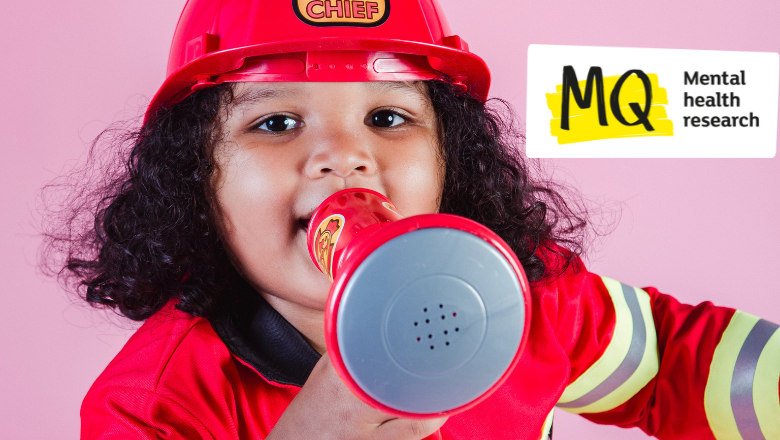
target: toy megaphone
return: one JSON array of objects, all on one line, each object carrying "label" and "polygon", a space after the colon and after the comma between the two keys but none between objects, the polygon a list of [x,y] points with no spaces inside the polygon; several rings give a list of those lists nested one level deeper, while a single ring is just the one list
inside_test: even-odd
[{"label": "toy megaphone", "polygon": [[453,414],[472,407],[487,397],[502,384],[518,361],[530,329],[530,289],[521,265],[507,244],[489,229],[473,221],[455,215],[431,214],[403,218],[387,198],[377,192],[365,189],[347,189],[329,196],[312,215],[307,236],[310,255],[316,266],[333,280],[325,312],[325,332],[327,349],[337,373],[350,389],[365,402],[386,412],[403,417],[422,418]]}]

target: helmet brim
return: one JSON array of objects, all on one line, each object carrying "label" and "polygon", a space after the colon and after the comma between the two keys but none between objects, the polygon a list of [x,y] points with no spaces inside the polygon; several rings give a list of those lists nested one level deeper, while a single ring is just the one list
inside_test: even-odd
[{"label": "helmet brim", "polygon": [[346,71],[332,63],[334,71],[327,74],[317,72],[319,65],[306,61],[301,72],[282,75],[264,75],[242,76],[247,81],[367,81],[432,79],[437,71],[456,83],[464,85],[473,97],[482,101],[487,99],[490,82],[490,72],[485,62],[478,56],[466,51],[441,45],[401,40],[379,39],[356,39],[326,38],[292,40],[254,45],[208,53],[190,62],[168,77],[152,100],[147,110],[146,119],[159,108],[179,102],[196,90],[220,83],[218,77],[241,69],[250,58],[267,56],[277,58],[284,54],[306,54],[308,59],[314,54],[326,52],[361,54],[389,54],[418,56],[427,58],[430,69],[400,72],[377,72],[372,63]]}]

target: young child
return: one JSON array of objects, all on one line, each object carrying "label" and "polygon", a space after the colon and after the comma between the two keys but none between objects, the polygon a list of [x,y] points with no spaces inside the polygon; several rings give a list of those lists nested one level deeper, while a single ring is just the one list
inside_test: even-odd
[{"label": "young child", "polygon": [[[66,266],[91,304],[112,307],[131,319],[146,321],[93,385],[82,406],[82,438],[337,439],[536,439],[549,437],[554,405],[598,422],[637,427],[662,439],[780,438],[780,333],[777,326],[754,316],[705,303],[691,308],[652,288],[639,289],[587,272],[579,258],[584,221],[551,186],[535,181],[516,149],[518,139],[500,116],[485,105],[489,84],[489,70],[449,28],[434,0],[232,0],[189,0],[177,27],[168,68],[168,77],[151,104],[127,162],[127,174],[107,186],[91,229],[71,240]],[[513,248],[533,285],[532,324],[528,345],[512,375],[495,393],[475,407],[447,419],[411,420],[386,415],[357,399],[338,378],[324,349],[323,311],[330,284],[309,259],[305,235],[312,212],[329,194],[351,187],[368,188],[388,196],[404,216],[440,212],[466,216],[491,228]]]}]

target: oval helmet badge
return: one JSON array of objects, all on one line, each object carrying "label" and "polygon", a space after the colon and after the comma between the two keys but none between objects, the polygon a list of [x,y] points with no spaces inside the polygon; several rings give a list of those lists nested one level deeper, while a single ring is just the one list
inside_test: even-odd
[{"label": "oval helmet badge", "polygon": [[390,5],[389,0],[293,0],[293,8],[296,14],[304,23],[315,26],[339,26],[372,27],[379,26],[387,20],[390,12]]}]

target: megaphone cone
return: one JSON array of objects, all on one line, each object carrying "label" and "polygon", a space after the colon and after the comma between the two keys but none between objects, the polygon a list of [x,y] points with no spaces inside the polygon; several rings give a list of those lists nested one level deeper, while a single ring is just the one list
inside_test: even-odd
[{"label": "megaphone cone", "polygon": [[466,218],[444,214],[429,214],[403,218],[388,198],[374,191],[354,188],[337,192],[323,201],[311,218],[307,238],[310,255],[316,266],[333,281],[327,302],[325,317],[326,346],[337,373],[355,394],[370,405],[400,417],[424,418],[455,414],[470,408],[486,398],[506,380],[519,360],[530,329],[530,289],[522,267],[509,246],[488,228]]}]

